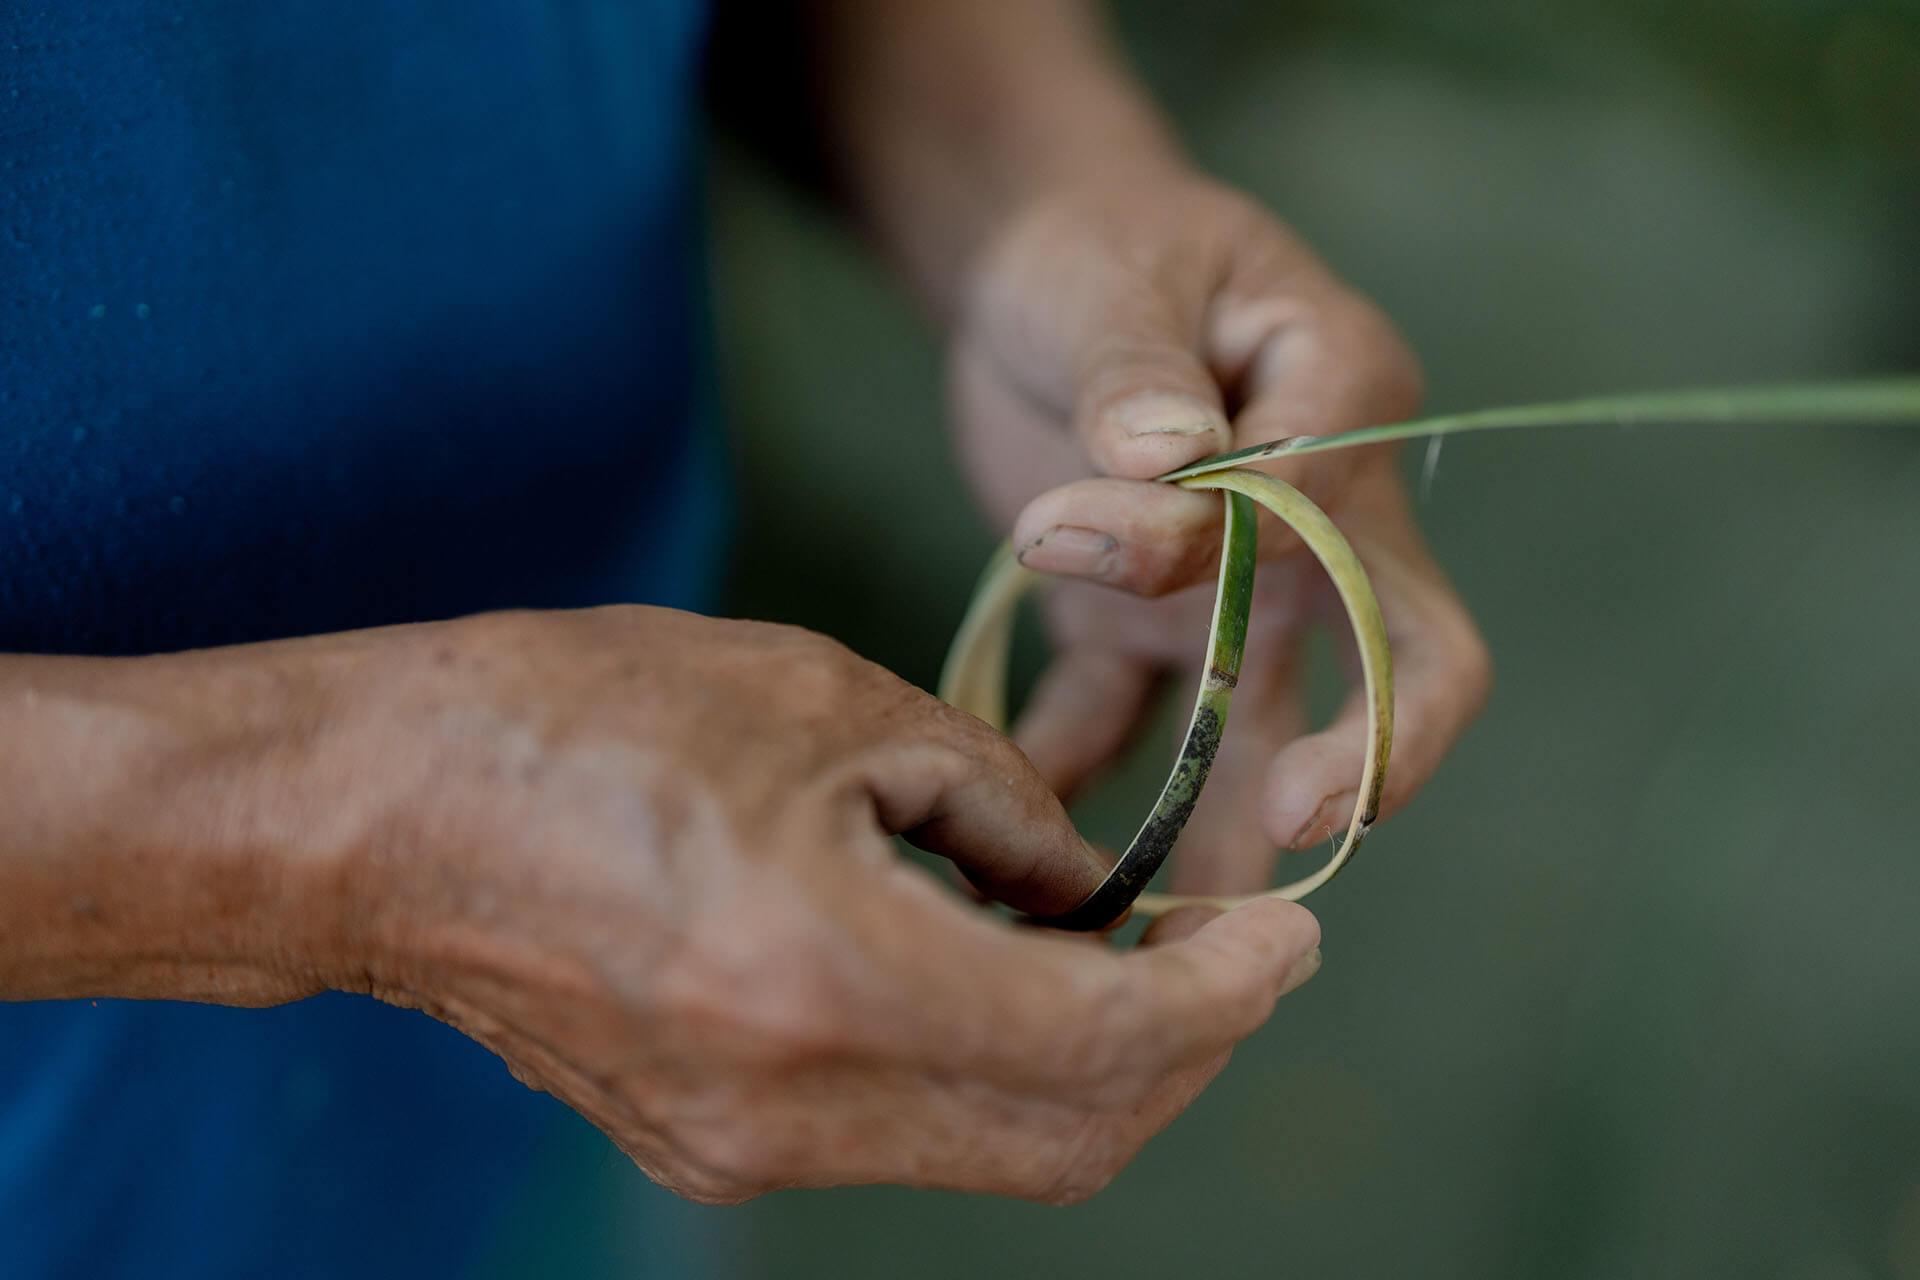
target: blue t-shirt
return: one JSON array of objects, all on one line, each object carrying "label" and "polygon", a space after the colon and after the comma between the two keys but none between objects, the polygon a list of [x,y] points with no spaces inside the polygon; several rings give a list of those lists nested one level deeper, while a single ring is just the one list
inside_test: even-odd
[{"label": "blue t-shirt", "polygon": [[[141,653],[431,618],[505,606],[568,606],[622,599],[700,607],[717,570],[722,495],[702,397],[705,348],[695,184],[695,90],[705,17],[697,0],[433,0],[346,6],[334,0],[14,0],[0,9],[0,651]],[[338,994],[262,1012],[149,1002],[0,1004],[0,1274],[7,1277],[458,1276],[474,1267],[564,1109],[518,1086],[493,1056],[431,1019]]]}]

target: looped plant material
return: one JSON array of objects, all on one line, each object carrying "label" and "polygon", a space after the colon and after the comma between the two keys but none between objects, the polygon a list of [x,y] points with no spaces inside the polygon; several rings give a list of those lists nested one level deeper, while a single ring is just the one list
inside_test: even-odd
[{"label": "looped plant material", "polygon": [[[1379,605],[1359,558],[1326,514],[1292,486],[1246,465],[1298,454],[1495,428],[1656,423],[1790,422],[1858,425],[1920,422],[1920,377],[1822,385],[1689,391],[1611,397],[1445,416],[1318,437],[1294,437],[1217,455],[1158,477],[1160,481],[1224,494],[1225,524],[1216,598],[1203,676],[1180,753],[1152,811],[1106,879],[1074,909],[1040,923],[1068,929],[1103,929],[1129,909],[1150,915],[1193,904],[1227,908],[1259,897],[1302,898],[1329,881],[1347,864],[1378,815],[1391,748],[1394,704],[1391,654]],[[1241,664],[1257,556],[1256,501],[1292,528],[1329,573],[1357,638],[1367,697],[1369,735],[1354,810],[1343,840],[1325,865],[1311,875],[1263,894],[1218,898],[1143,893],[1193,811],[1218,749]],[[1007,669],[1013,622],[1019,600],[1038,580],[1003,543],[983,574],[950,649],[940,684],[940,697],[999,729],[1005,729]]]}]

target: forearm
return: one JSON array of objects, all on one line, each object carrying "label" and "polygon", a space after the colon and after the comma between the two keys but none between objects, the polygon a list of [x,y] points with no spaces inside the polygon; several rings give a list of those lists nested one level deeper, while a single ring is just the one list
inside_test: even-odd
[{"label": "forearm", "polygon": [[260,1005],[296,998],[325,987],[338,921],[334,889],[344,815],[301,809],[302,779],[314,766],[314,738],[324,714],[305,654],[292,646],[258,646],[250,650],[126,660],[0,657],[0,935],[0,998],[159,997]]},{"label": "forearm", "polygon": [[850,196],[885,249],[938,311],[950,308],[959,275],[981,243],[1012,213],[1048,187],[1112,182],[1181,165],[1180,145],[1120,59],[1093,0],[816,0],[814,43],[822,125]]}]

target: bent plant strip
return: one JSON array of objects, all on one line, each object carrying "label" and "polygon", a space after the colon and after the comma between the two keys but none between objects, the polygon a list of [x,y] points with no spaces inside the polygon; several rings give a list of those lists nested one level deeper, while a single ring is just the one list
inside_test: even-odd
[{"label": "bent plant strip", "polygon": [[[1230,907],[1262,896],[1299,900],[1328,882],[1348,863],[1378,814],[1391,747],[1394,703],[1391,654],[1379,605],[1360,559],[1330,519],[1298,490],[1247,465],[1307,453],[1492,429],[1554,426],[1790,422],[1858,425],[1920,422],[1920,377],[1838,384],[1692,391],[1620,396],[1456,414],[1317,437],[1293,437],[1211,457],[1158,477],[1186,488],[1222,491],[1225,502],[1225,527],[1215,606],[1201,684],[1176,763],[1148,817],[1106,879],[1074,909],[1040,923],[1068,929],[1102,929],[1130,908],[1149,916],[1187,905]],[[1326,864],[1310,876],[1267,892],[1231,899],[1143,893],[1170,852],[1199,798],[1219,745],[1243,653],[1257,553],[1256,501],[1297,533],[1330,575],[1354,629],[1368,701],[1369,745],[1347,834]],[[944,700],[1004,731],[1008,658],[1016,605],[1040,577],[1019,564],[1010,545],[1003,545],[988,564],[949,651],[938,691]]]}]

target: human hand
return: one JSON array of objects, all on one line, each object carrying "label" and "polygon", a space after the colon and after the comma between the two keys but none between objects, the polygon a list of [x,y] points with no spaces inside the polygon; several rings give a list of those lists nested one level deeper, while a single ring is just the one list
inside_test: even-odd
[{"label": "human hand", "polygon": [[[1405,345],[1375,308],[1336,280],[1296,236],[1245,197],[1170,165],[1137,169],[1112,182],[1084,181],[1034,198],[991,239],[972,271],[951,344],[951,383],[960,452],[991,518],[1008,528],[1026,566],[1068,578],[1050,589],[1044,607],[1057,652],[1013,734],[1055,790],[1068,795],[1127,746],[1160,678],[1174,672],[1197,684],[1220,540],[1219,498],[1138,482],[1213,453],[1289,436],[1325,434],[1409,417],[1421,397],[1421,376]],[[1331,589],[1291,534],[1262,512],[1260,572],[1230,731],[1172,866],[1175,891],[1227,895],[1263,889],[1272,878],[1273,845],[1300,849],[1342,828],[1363,757],[1367,713],[1358,690],[1327,728],[1308,735],[1299,686],[1300,642],[1307,625],[1340,617]],[[1317,453],[1262,467],[1302,489],[1340,524],[1373,577],[1396,656],[1396,732],[1383,812],[1405,804],[1484,703],[1491,675],[1486,649],[1415,526],[1391,448]]]},{"label": "human hand", "polygon": [[1125,954],[1002,922],[963,902],[894,853],[891,832],[953,859],[985,892],[1032,913],[1064,911],[1095,885],[1102,871],[1043,782],[1006,739],[822,637],[795,630],[642,608],[570,614],[517,614],[373,634],[329,720],[340,726],[319,756],[379,784],[355,826],[368,834],[339,877],[350,888],[345,983],[446,1019],[501,1055],[525,1083],[551,1091],[601,1128],[656,1180],[695,1200],[732,1203],[774,1187],[890,1182],[1068,1201],[1092,1194],[1193,1099],[1240,1039],[1318,965],[1316,922],[1302,908],[1275,902],[1161,928],[1161,944]]},{"label": "human hand", "polygon": [[886,1181],[1066,1201],[1092,1194],[1197,1094],[1236,1044],[1318,966],[1318,925],[1304,909],[1280,902],[1159,922],[1151,946],[1127,954],[1004,922],[963,901],[894,854],[890,832],[951,858],[986,892],[1032,913],[1065,910],[1094,886],[1102,870],[1038,775],[1005,738],[816,634],[641,607],[509,614],[138,659],[0,657],[0,801],[0,999],[165,998],[260,1006],[342,988],[432,1012],[496,1051],[520,1079],[573,1105],[667,1187],[706,1202],[740,1201],[772,1187]]}]

